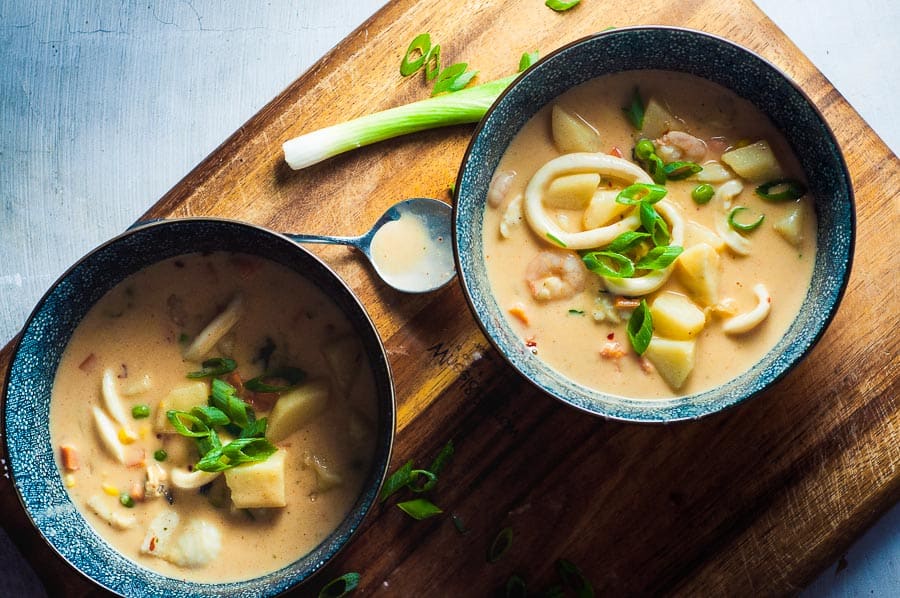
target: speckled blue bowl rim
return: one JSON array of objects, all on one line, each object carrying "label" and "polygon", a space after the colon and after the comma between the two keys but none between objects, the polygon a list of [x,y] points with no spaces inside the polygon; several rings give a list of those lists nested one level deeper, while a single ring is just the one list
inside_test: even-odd
[{"label": "speckled blue bowl rim", "polygon": [[[811,350],[834,316],[847,285],[852,262],[855,237],[855,207],[850,177],[838,144],[823,116],[804,92],[779,69],[756,54],[728,40],[703,32],[676,27],[644,26],[608,30],[573,42],[548,55],[522,74],[500,96],[479,124],[466,152],[457,180],[454,208],[453,242],[461,286],[479,325],[501,355],[525,377],[543,391],[583,411],[611,419],[632,422],[667,422],[694,419],[731,407],[753,397],[781,378]],[[799,314],[782,339],[749,370],[722,386],[697,394],[665,400],[634,399],[599,392],[580,385],[552,369],[529,352],[509,324],[491,292],[484,265],[482,234],[487,191],[493,173],[514,135],[537,110],[568,89],[605,73],[647,69],[689,72],[723,85],[755,104],[784,132],[808,177],[818,219],[817,250],[812,281]]]},{"label": "speckled blue bowl rim", "polygon": [[[127,596],[269,596],[279,594],[311,578],[349,542],[376,501],[390,462],[396,423],[396,408],[390,366],[381,340],[367,312],[348,286],[321,260],[282,235],[250,224],[215,218],[183,218],[140,225],[98,247],[69,269],[47,292],[28,319],[14,349],[4,390],[3,433],[10,475],[25,511],[51,548],[83,575],[116,594]],[[199,584],[162,576],[122,556],[97,535],[71,501],[56,466],[49,435],[49,409],[51,388],[60,357],[75,327],[90,307],[106,292],[131,273],[160,260],[194,251],[238,251],[265,257],[294,270],[310,280],[338,305],[359,333],[370,358],[379,404],[375,457],[363,491],[340,526],[307,555],[280,570],[250,580],[216,584]]]}]

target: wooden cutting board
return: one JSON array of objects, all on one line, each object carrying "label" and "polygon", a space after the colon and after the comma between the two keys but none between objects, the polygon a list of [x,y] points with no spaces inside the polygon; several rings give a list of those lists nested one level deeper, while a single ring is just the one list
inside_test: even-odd
[{"label": "wooden cutting board", "polygon": [[[500,359],[476,327],[457,284],[429,296],[400,295],[377,282],[359,257],[345,248],[313,248],[358,292],[384,339],[395,375],[399,413],[394,465],[413,459],[426,464],[451,437],[458,451],[431,497],[447,514],[417,523],[390,505],[376,507],[355,542],[301,594],[314,594],[327,579],[349,570],[361,572],[361,593],[406,596],[489,595],[516,572],[536,590],[558,583],[554,562],[563,557],[581,567],[599,594],[769,595],[795,593],[900,497],[900,422],[896,290],[895,240],[900,221],[900,171],[897,159],[814,66],[749,0],[677,2],[585,1],[570,13],[556,14],[536,0],[484,0],[464,2],[397,0],[387,5],[262,110],[148,211],[147,217],[215,216],[236,218],[282,231],[358,234],[395,200],[419,195],[446,199],[473,127],[468,125],[424,133],[366,148],[298,173],[283,164],[280,142],[297,134],[359,115],[426,97],[429,91],[419,76],[401,80],[396,69],[410,39],[425,30],[441,45],[445,62],[468,61],[485,81],[515,72],[520,54],[537,48],[543,55],[567,42],[611,26],[664,23],[710,31],[753,49],[786,71],[820,107],[845,152],[856,191],[859,244],[847,293],[836,318],[808,359],[766,394],[727,412],[698,421],[662,426],[630,425],[589,417],[536,392]],[[6,477],[0,481],[3,524],[35,567],[52,596],[103,594],[60,560],[33,531]],[[513,529],[513,546],[497,563],[488,564],[485,554],[499,529]],[[0,371],[5,373],[12,347],[0,351]],[[459,532],[448,514],[456,515],[468,531]]]}]

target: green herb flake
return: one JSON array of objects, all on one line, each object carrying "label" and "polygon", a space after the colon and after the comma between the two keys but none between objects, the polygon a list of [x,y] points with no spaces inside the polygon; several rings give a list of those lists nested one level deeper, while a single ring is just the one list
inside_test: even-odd
[{"label": "green herb flake", "polygon": [[569,309],[567,313],[571,315],[576,315],[583,316],[585,312],[583,310],[572,308],[573,309]]},{"label": "green herb flake", "polygon": [[550,232],[546,233],[546,237],[552,242],[560,247],[564,248],[568,247],[567,246],[564,242],[554,235]]}]

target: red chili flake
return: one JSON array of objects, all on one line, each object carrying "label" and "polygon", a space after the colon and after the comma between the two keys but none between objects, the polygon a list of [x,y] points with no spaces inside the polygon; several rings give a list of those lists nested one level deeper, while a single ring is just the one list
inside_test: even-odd
[{"label": "red chili flake", "polygon": [[155,551],[157,542],[157,537],[155,536],[151,536],[149,543],[149,551],[151,552]]},{"label": "red chili flake", "polygon": [[609,152],[609,155],[616,156],[614,157],[622,158],[624,157],[622,152],[618,147],[614,146]]},{"label": "red chili flake", "polygon": [[537,343],[534,337],[528,337],[525,342],[526,346],[531,347],[536,347]]},{"label": "red chili flake", "polygon": [[610,332],[607,336],[607,339],[611,341],[615,339],[615,334],[614,332]]}]

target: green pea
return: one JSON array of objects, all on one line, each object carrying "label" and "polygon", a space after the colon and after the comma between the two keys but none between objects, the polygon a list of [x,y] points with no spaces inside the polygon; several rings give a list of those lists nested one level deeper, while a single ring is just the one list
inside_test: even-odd
[{"label": "green pea", "polygon": [[132,407],[132,414],[133,418],[137,419],[141,419],[149,417],[150,413],[150,409],[148,405],[144,404],[140,404]]},{"label": "green pea", "polygon": [[706,204],[713,198],[715,191],[712,185],[705,183],[699,185],[693,189],[691,196],[695,203],[700,204]]}]

